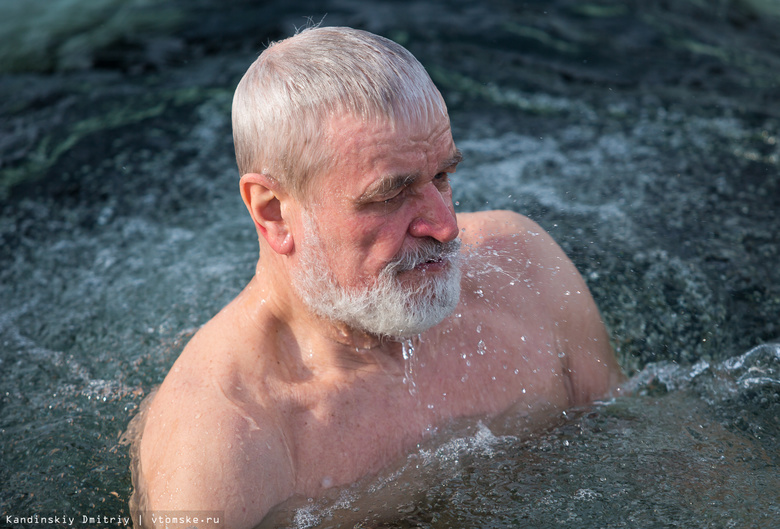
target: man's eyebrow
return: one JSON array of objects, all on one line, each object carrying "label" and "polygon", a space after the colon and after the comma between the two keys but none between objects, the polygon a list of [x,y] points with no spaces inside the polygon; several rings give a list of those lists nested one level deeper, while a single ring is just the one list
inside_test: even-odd
[{"label": "man's eyebrow", "polygon": [[458,164],[462,162],[463,158],[462,152],[458,149],[456,149],[452,157],[446,160],[440,165],[440,169],[443,170]]},{"label": "man's eyebrow", "polygon": [[379,197],[387,195],[397,190],[412,184],[420,177],[418,172],[413,174],[403,174],[389,175],[384,177],[366,190],[357,200],[361,203],[368,203]]},{"label": "man's eyebrow", "polygon": [[[420,173],[413,173],[411,174],[403,174],[387,175],[373,185],[362,194],[358,199],[358,203],[368,203],[380,197],[388,195],[399,189],[403,188],[414,183],[420,177]],[[454,154],[440,164],[439,170],[443,171],[459,163],[463,160],[463,156],[460,150],[456,149]]]}]

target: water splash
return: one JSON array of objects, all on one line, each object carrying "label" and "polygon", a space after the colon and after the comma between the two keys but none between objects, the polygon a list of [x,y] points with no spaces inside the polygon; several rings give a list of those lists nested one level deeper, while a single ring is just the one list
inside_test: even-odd
[{"label": "water splash", "polygon": [[756,346],[742,355],[733,357],[719,363],[711,363],[703,359],[690,366],[681,365],[673,362],[666,361],[649,364],[629,381],[625,388],[640,395],[691,390],[699,393],[708,402],[715,403],[733,398],[738,395],[744,395],[748,392],[765,391],[772,394],[780,384],[780,343],[767,343]]},{"label": "water splash", "polygon": [[417,388],[415,378],[415,369],[417,362],[417,358],[415,354],[415,347],[420,343],[420,334],[415,337],[405,339],[401,342],[402,348],[402,354],[404,361],[404,376],[403,381],[407,386],[410,395],[415,396],[417,395]]}]

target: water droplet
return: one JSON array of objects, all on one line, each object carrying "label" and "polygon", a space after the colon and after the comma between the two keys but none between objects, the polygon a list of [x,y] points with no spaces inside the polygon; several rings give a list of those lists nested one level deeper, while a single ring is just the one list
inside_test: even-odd
[{"label": "water droplet", "polygon": [[523,335],[522,337],[521,335],[521,340],[522,342],[526,342],[527,340],[527,339],[525,335]]},{"label": "water droplet", "polygon": [[522,393],[524,394],[526,393],[526,389],[524,388],[522,388]]},{"label": "water droplet", "polygon": [[487,350],[485,342],[481,339],[478,344],[478,348],[477,350],[478,354],[483,355],[484,355]]},{"label": "water droplet", "polygon": [[477,334],[478,333],[481,333],[482,327],[481,325],[478,325],[476,329]]}]

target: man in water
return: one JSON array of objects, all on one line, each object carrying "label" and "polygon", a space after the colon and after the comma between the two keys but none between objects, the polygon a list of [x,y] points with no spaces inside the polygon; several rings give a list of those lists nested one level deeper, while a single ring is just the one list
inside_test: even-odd
[{"label": "man in water", "polygon": [[235,529],[254,527],[276,505],[294,496],[314,497],[331,487],[349,484],[398,460],[438,428],[464,418],[490,419],[506,413],[526,416],[531,426],[572,406],[583,405],[613,390],[621,376],[599,313],[580,274],[554,241],[535,222],[506,210],[455,215],[449,178],[462,158],[454,143],[444,101],[420,63],[404,48],[382,37],[346,28],[311,28],[269,47],[248,70],[235,92],[233,126],[241,194],[257,230],[261,253],[254,277],[240,295],[197,332],[174,365],[149,406],[135,464],[136,509],[154,512],[224,512],[223,525]]}]

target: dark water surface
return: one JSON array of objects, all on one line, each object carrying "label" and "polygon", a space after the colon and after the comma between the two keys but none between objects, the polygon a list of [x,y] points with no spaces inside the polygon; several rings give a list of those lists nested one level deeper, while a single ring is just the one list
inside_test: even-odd
[{"label": "dark water surface", "polygon": [[112,523],[81,523],[84,516],[126,517],[130,484],[128,450],[118,441],[143,396],[159,383],[190,336],[239,291],[252,275],[257,254],[255,233],[238,194],[229,119],[232,90],[245,69],[269,40],[286,37],[311,17],[328,25],[350,25],[383,34],[407,46],[426,66],[448,102],[456,141],[466,157],[453,182],[459,211],[507,207],[531,216],[553,235],[577,264],[600,306],[624,370],[634,377],[635,395],[573,414],[559,427],[530,439],[495,434],[484,424],[443,444],[412,453],[403,472],[382,477],[291,514],[297,527],[345,525],[348,512],[371,519],[364,503],[392,488],[401,496],[418,466],[436,477],[417,502],[401,506],[388,527],[776,527],[780,511],[778,473],[780,406],[780,4],[773,0],[482,1],[288,2],[134,0],[0,2],[0,527],[30,527],[12,517],[69,516],[80,526],[111,527]]}]

